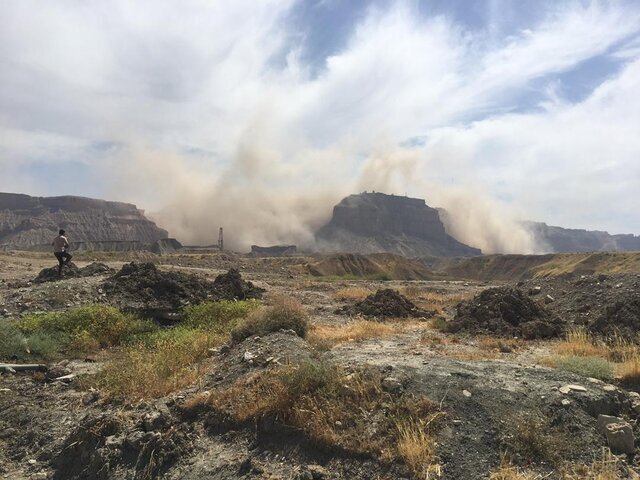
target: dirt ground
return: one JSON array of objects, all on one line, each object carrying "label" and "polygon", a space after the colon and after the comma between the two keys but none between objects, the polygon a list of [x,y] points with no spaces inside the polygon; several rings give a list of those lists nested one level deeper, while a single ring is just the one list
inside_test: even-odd
[{"label": "dirt ground", "polygon": [[[75,381],[50,381],[37,374],[0,374],[0,478],[17,479],[51,478],[280,479],[379,479],[410,478],[405,468],[396,462],[316,449],[294,435],[289,439],[273,432],[266,441],[258,441],[255,425],[212,429],[201,417],[187,418],[182,406],[195,396],[279,364],[299,363],[313,357],[349,369],[372,367],[401,395],[429,397],[445,414],[444,426],[437,434],[437,452],[442,469],[440,479],[484,479],[499,466],[504,450],[518,453],[519,426],[533,416],[544,419],[541,443],[551,431],[564,441],[561,454],[567,462],[589,464],[608,442],[595,425],[600,414],[623,417],[634,429],[636,438],[640,438],[634,404],[637,395],[620,387],[615,380],[603,381],[548,367],[544,359],[553,356],[559,339],[527,340],[448,332],[438,326],[454,320],[457,305],[492,287],[510,286],[562,319],[565,326],[587,325],[604,315],[619,293],[637,299],[640,276],[634,274],[561,276],[523,281],[419,280],[380,280],[313,276],[308,273],[309,258],[253,258],[228,254],[171,255],[82,253],[73,260],[81,268],[96,260],[118,270],[130,260],[154,262],[160,271],[197,275],[202,281],[211,281],[231,268],[238,268],[244,279],[265,290],[264,303],[280,295],[297,299],[309,314],[313,326],[308,342],[286,332],[248,339],[236,346],[213,352],[204,364],[202,377],[197,383],[160,399],[129,403],[102,400],[101,392],[88,390]],[[107,274],[35,284],[39,271],[56,263],[49,255],[16,252],[0,254],[0,322],[28,313],[58,311],[94,302],[122,306],[122,298],[112,298],[104,287]],[[379,289],[394,289],[409,299],[422,311],[436,312],[435,317],[385,321],[390,329],[380,334],[360,334],[355,329],[329,345],[311,341],[321,332],[339,332],[365,319],[341,313]],[[49,370],[62,374],[93,375],[103,367],[113,353],[106,351],[87,359],[56,361]],[[634,456],[616,452],[618,478],[635,478],[640,469]],[[559,469],[543,460],[532,467],[543,478],[560,478]],[[375,415],[368,420],[375,427]]]}]

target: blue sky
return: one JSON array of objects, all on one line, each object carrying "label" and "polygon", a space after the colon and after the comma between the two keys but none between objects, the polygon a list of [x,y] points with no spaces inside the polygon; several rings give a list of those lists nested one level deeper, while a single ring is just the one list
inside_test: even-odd
[{"label": "blue sky", "polygon": [[532,251],[516,220],[533,219],[569,227],[640,233],[640,3],[632,1],[456,0],[354,0],[174,1],[102,2],[11,0],[0,5],[0,190],[45,195],[75,194],[131,201],[151,212],[180,239],[208,242],[223,223],[239,246],[257,242],[304,241],[330,214],[332,205],[347,193],[369,189],[419,196],[454,213],[457,236],[492,251]]}]

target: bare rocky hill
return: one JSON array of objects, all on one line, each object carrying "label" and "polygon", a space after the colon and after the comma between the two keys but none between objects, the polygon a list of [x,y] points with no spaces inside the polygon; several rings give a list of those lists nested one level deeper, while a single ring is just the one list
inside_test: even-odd
[{"label": "bare rocky hill", "polygon": [[618,234],[612,235],[605,231],[592,231],[581,229],[569,229],[556,226],[552,226],[539,222],[525,222],[525,226],[530,230],[539,248],[543,251],[551,253],[607,251],[640,251],[640,237],[632,234]]},{"label": "bare rocky hill", "polygon": [[370,253],[385,252],[398,254],[410,257],[430,255],[437,256],[473,256],[482,254],[480,250],[463,244],[447,234],[436,209],[430,207],[421,199],[377,193],[364,193],[347,196],[334,208],[332,220],[317,232],[316,238],[321,249],[328,251],[338,251],[358,253]]},{"label": "bare rocky hill", "polygon": [[16,248],[29,248],[39,245],[48,245],[59,228],[65,228],[73,242],[136,241],[144,243],[151,243],[168,237],[168,232],[160,228],[153,222],[144,216],[144,212],[132,204],[100,200],[74,196],[48,197],[33,197],[21,194],[0,193],[0,245]]}]

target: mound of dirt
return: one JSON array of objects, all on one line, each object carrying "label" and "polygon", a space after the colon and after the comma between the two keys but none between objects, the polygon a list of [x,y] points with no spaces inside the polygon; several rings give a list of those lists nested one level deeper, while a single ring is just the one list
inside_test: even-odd
[{"label": "mound of dirt", "polygon": [[624,298],[620,298],[605,306],[604,311],[601,316],[590,325],[589,330],[593,333],[608,335],[616,334],[631,339],[636,339],[640,330],[640,295],[631,295]]},{"label": "mound of dirt", "polygon": [[259,299],[265,291],[264,289],[255,286],[250,282],[243,280],[239,271],[232,268],[225,274],[219,275],[214,281],[214,288],[219,299],[235,299],[239,300],[252,299]]},{"label": "mound of dirt", "polygon": [[69,278],[88,277],[92,276],[112,274],[115,270],[102,263],[94,262],[82,268],[77,267],[74,263],[70,263],[64,266],[62,273],[62,276],[58,275],[58,266],[51,267],[41,270],[37,277],[32,281],[35,283],[41,283],[61,280],[65,278]]},{"label": "mound of dirt", "polygon": [[212,283],[192,274],[161,271],[152,263],[139,263],[133,262],[123,266],[121,270],[104,282],[103,287],[110,299],[129,310],[170,311],[179,309],[187,305],[199,303],[205,300],[238,300],[261,297],[263,290],[254,286],[249,282],[244,281],[237,270],[231,269],[227,274],[221,275]]},{"label": "mound of dirt", "polygon": [[81,276],[86,277],[90,276],[111,275],[115,273],[115,269],[112,268],[103,263],[99,262],[93,262],[80,269]]},{"label": "mound of dirt", "polygon": [[380,289],[374,294],[370,295],[362,301],[358,301],[353,305],[343,307],[336,312],[351,315],[361,315],[366,317],[383,318],[407,318],[409,317],[418,318],[422,317],[427,318],[432,317],[437,312],[431,311],[425,311],[421,310],[409,300],[398,292],[391,289]]},{"label": "mound of dirt", "polygon": [[466,331],[472,333],[482,333],[508,337],[521,337],[528,339],[556,337],[563,332],[564,326],[559,318],[534,301],[519,289],[508,287],[499,287],[485,290],[469,301],[461,302],[456,308],[456,314],[453,320],[447,324],[447,330],[451,332]]}]

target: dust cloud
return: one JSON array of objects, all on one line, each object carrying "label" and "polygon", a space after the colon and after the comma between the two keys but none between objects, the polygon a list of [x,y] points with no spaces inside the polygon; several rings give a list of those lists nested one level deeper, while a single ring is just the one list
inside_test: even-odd
[{"label": "dust cloud", "polygon": [[[533,253],[537,251],[532,235],[518,222],[516,214],[490,198],[478,188],[443,186],[416,175],[424,168],[425,160],[415,149],[395,148],[381,148],[363,161],[350,179],[337,166],[349,153],[338,149],[319,153],[308,151],[298,153],[299,163],[292,165],[286,163],[276,150],[253,134],[245,136],[233,153],[233,162],[212,172],[211,164],[193,164],[176,154],[132,148],[122,160],[114,188],[131,199],[131,191],[137,192],[134,199],[140,205],[158,205],[147,213],[150,217],[183,243],[189,245],[208,245],[217,243],[219,226],[224,228],[226,247],[239,251],[248,251],[251,245],[295,244],[306,250],[315,250],[314,232],[331,218],[333,206],[345,196],[355,192],[370,190],[424,198],[429,206],[446,210],[441,216],[447,232],[460,241],[488,253]],[[304,180],[309,171],[317,174],[310,182]]]}]

